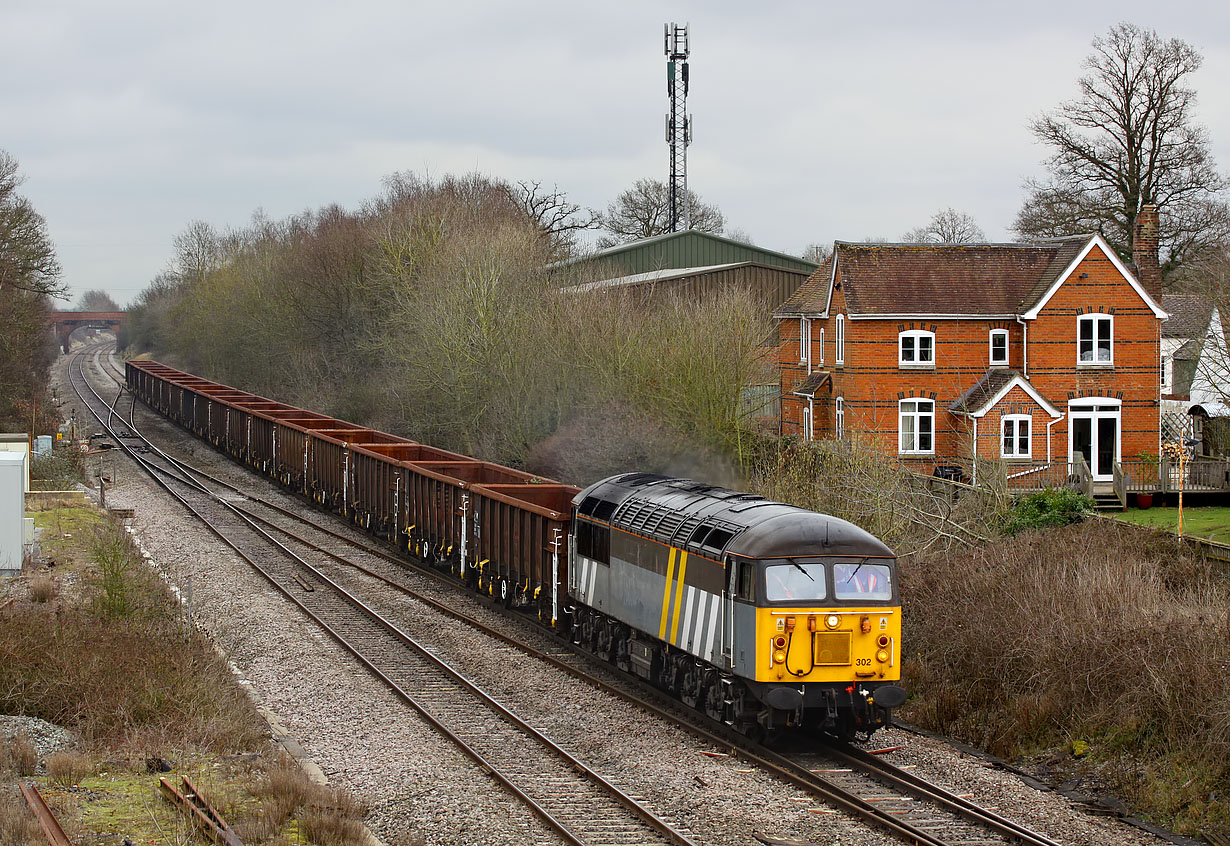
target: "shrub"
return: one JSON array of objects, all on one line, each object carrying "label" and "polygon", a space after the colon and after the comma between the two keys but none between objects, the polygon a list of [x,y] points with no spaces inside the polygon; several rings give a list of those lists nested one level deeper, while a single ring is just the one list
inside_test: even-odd
[{"label": "shrub", "polygon": [[78,450],[65,448],[54,451],[50,456],[32,456],[30,464],[31,488],[35,490],[71,490],[79,483],[83,482],[84,476],[81,465],[82,457]]},{"label": "shrub", "polygon": [[300,817],[300,830],[311,842],[324,846],[347,846],[360,842],[362,834],[362,818],[366,815],[367,809],[365,804],[340,789],[316,786],[314,796]]},{"label": "shrub", "polygon": [[56,580],[48,574],[40,574],[32,578],[29,587],[30,596],[32,600],[38,603],[46,603],[57,595],[58,590]]},{"label": "shrub", "polygon": [[67,787],[76,785],[93,771],[90,759],[82,754],[71,752],[56,752],[46,758],[47,773],[52,782],[58,785]]},{"label": "shrub", "polygon": [[1091,521],[1054,529],[1021,532],[1013,539],[924,563],[909,559],[902,563],[907,681],[914,694],[902,716],[1009,758],[1079,738],[1089,743],[1101,778],[1117,785],[1144,812],[1193,832],[1219,811],[1200,811],[1209,795],[1224,796],[1230,779],[1230,655],[1230,589],[1224,576],[1171,539],[1107,521]]},{"label": "shrub", "polygon": [[1002,519],[1001,530],[1005,535],[1014,535],[1025,530],[1061,526],[1080,521],[1093,509],[1094,502],[1086,495],[1067,489],[1050,489],[1036,493],[1028,494],[1017,501]]},{"label": "shrub", "polygon": [[20,733],[0,746],[0,771],[10,771],[18,776],[30,776],[34,774],[37,763],[37,752],[28,735]]},{"label": "shrub", "polygon": [[114,745],[142,741],[155,748],[173,736],[179,744],[228,751],[258,744],[266,731],[240,687],[230,683],[231,673],[203,636],[186,634],[177,616],[102,618],[87,606],[61,606],[57,615],[0,616],[0,713],[28,714],[73,729],[88,744]]}]

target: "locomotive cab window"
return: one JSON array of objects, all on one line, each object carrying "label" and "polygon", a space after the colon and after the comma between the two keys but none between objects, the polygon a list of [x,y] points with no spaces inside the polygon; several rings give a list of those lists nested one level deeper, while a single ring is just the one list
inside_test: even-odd
[{"label": "locomotive cab window", "polygon": [[610,531],[607,527],[594,524],[584,520],[576,520],[576,547],[578,555],[596,560],[600,563],[609,565],[610,555]]},{"label": "locomotive cab window", "polygon": [[827,596],[827,576],[825,566],[822,562],[802,562],[791,559],[772,561],[765,568],[765,601],[770,602],[791,602],[824,600]]},{"label": "locomotive cab window", "polygon": [[737,598],[751,601],[755,601],[755,564],[751,562],[738,562],[738,569]]},{"label": "locomotive cab window", "polygon": [[835,594],[837,599],[861,601],[886,601],[892,599],[893,593],[891,570],[887,565],[864,562],[842,562],[833,565]]}]

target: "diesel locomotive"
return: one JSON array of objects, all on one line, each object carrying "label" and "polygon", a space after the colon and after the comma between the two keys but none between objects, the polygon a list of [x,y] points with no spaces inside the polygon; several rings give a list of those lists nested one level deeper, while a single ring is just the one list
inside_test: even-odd
[{"label": "diesel locomotive", "polygon": [[848,737],[867,734],[886,723],[906,695],[899,685],[901,617],[894,554],[877,539],[848,522],[746,493],[650,474],[622,474],[581,489],[250,394],[150,361],[128,361],[125,374],[129,391],[153,409],[287,489],[387,540],[408,556],[453,573],[465,584],[539,620],[598,656],[668,691],[707,715],[753,735],[795,727]]},{"label": "diesel locomotive", "polygon": [[868,733],[885,724],[906,696],[899,684],[901,619],[894,553],[876,538],[846,521],[760,497],[682,479],[633,472],[591,484],[574,498],[567,587],[574,640],[602,657],[668,691],[713,718],[755,735],[798,726],[846,737]]}]

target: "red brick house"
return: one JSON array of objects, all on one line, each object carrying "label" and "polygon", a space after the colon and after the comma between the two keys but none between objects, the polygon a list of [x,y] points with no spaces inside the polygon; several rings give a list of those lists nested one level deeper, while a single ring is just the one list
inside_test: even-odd
[{"label": "red brick house", "polygon": [[988,458],[1013,462],[1070,462],[1081,452],[1097,481],[1109,481],[1116,460],[1159,451],[1160,343],[1162,319],[1155,235],[1136,255],[1145,284],[1098,234],[1027,244],[835,244],[833,254],[775,313],[780,329],[779,362],[782,396],[781,431],[808,439],[857,438],[925,473],[951,459]]}]

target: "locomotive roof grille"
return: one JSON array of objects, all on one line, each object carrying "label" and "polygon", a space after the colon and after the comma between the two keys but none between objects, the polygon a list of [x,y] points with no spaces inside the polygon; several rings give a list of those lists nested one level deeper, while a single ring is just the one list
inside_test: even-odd
[{"label": "locomotive roof grille", "polygon": [[573,499],[578,515],[607,521],[615,528],[675,547],[720,560],[727,552],[750,558],[769,558],[800,554],[800,550],[817,550],[815,554],[871,556],[893,558],[892,550],[864,530],[844,520],[750,494],[742,493],[686,480],[640,473],[613,476],[595,483]]},{"label": "locomotive roof grille", "polygon": [[616,511],[611,522],[621,528],[662,542],[677,548],[687,547],[721,553],[733,538],[742,531],[743,527],[715,518],[698,515],[689,515],[674,504],[650,501],[629,497]]}]

